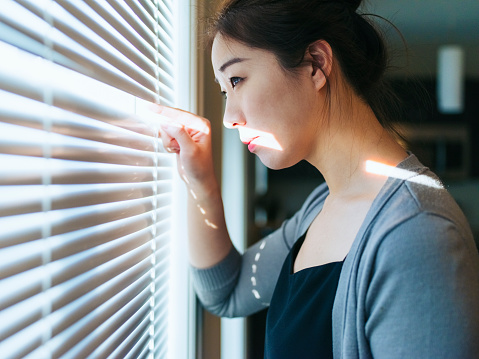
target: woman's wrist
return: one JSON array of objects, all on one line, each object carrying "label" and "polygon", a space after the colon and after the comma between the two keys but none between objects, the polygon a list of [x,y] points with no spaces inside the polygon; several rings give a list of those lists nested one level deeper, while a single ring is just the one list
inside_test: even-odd
[{"label": "woman's wrist", "polygon": [[201,202],[208,202],[212,201],[221,200],[221,192],[219,184],[214,175],[212,175],[211,178],[200,181],[190,182],[191,183],[186,183],[189,193],[196,201]]}]

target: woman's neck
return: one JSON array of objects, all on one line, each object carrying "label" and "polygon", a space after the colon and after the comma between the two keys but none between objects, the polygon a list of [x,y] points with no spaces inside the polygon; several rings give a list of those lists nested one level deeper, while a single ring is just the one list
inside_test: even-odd
[{"label": "woman's neck", "polygon": [[339,198],[355,198],[375,196],[388,177],[367,173],[366,168],[366,161],[373,161],[395,167],[400,162],[407,157],[407,153],[397,142],[389,132],[382,127],[370,107],[354,95],[351,102],[346,107],[332,106],[332,108],[340,109],[331,113],[328,122],[329,128],[318,136],[315,153],[307,160],[321,172],[327,183],[332,197]]}]

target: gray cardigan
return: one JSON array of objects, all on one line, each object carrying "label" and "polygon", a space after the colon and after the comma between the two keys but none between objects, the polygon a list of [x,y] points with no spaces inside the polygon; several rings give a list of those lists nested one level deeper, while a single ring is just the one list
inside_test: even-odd
[{"label": "gray cardigan", "polygon": [[[399,165],[383,187],[368,213],[344,262],[333,308],[333,349],[335,358],[479,358],[479,257],[470,228],[461,210],[432,173],[420,163],[413,154]],[[215,314],[228,317],[249,315],[268,306],[283,262],[295,241],[305,233],[320,210],[328,193],[327,185],[321,184],[308,198],[301,209],[273,233],[247,250],[242,256],[235,249],[221,262],[214,267],[200,270],[192,267],[193,279],[198,296],[206,308]]]}]

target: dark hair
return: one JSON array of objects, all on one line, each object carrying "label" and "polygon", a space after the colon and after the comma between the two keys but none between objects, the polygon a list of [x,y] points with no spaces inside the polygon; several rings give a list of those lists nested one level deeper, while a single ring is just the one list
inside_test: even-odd
[{"label": "dark hair", "polygon": [[321,39],[328,42],[345,78],[357,95],[369,104],[382,126],[396,134],[391,122],[397,119],[399,113],[397,97],[383,77],[389,63],[386,45],[381,35],[364,16],[356,12],[362,1],[334,0],[224,0],[209,30],[210,43],[217,34],[239,41],[251,47],[268,50],[275,54],[283,69],[294,71],[303,61],[306,50],[314,42]]}]

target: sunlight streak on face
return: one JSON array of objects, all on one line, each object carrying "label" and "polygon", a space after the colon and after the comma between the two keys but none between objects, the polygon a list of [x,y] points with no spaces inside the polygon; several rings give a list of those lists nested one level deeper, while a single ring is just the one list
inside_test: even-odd
[{"label": "sunlight streak on face", "polygon": [[369,159],[366,163],[366,172],[379,175],[401,179],[427,186],[439,189],[443,188],[443,185],[436,179],[422,174],[418,174],[414,172],[380,163]]},{"label": "sunlight streak on face", "polygon": [[242,127],[238,127],[238,132],[239,130],[240,137],[243,142],[250,142],[255,145],[264,147],[280,151],[284,150],[276,139],[273,134],[266,132],[249,128]]}]

